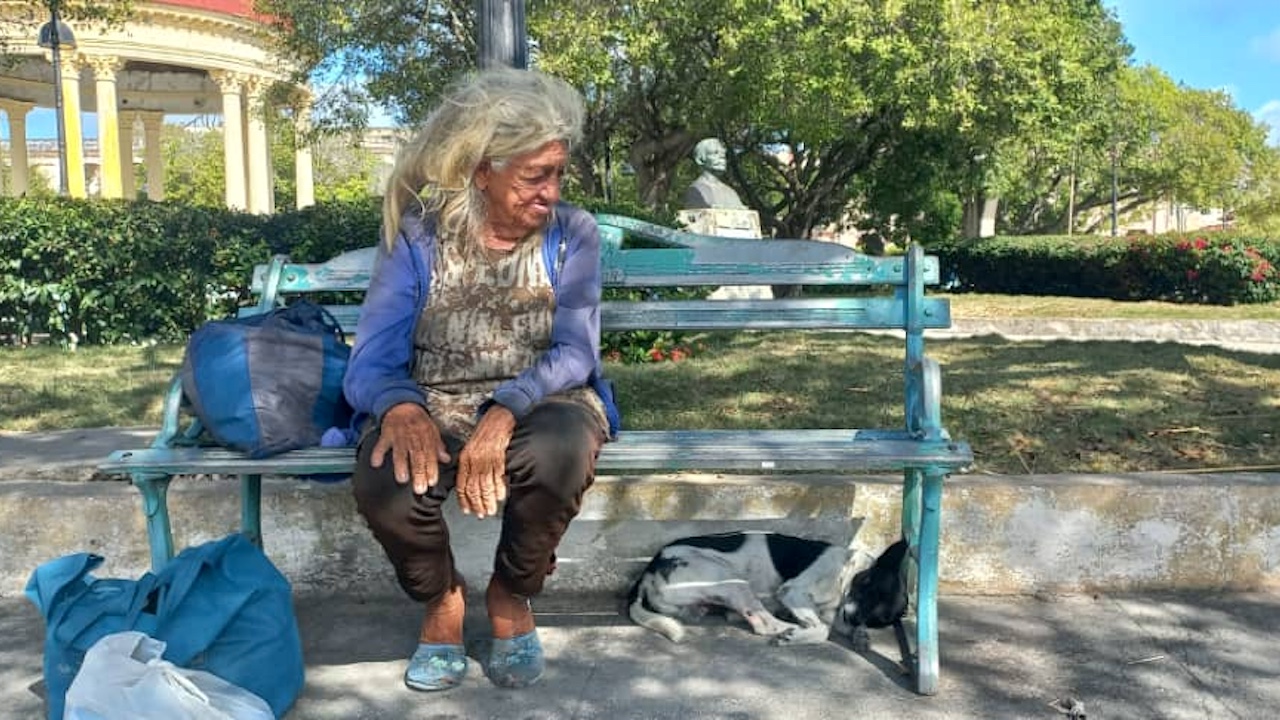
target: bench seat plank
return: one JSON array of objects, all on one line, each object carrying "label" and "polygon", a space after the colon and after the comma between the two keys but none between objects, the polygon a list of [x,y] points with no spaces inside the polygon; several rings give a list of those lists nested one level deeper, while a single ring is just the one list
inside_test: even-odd
[{"label": "bench seat plank", "polygon": [[[857,429],[833,429],[829,430],[765,430],[623,431],[618,440],[605,445],[597,465],[598,472],[735,470],[740,471],[901,470],[909,466],[931,465],[958,470],[972,463],[972,452],[967,444],[947,441],[923,442],[905,436],[889,437],[876,431],[860,441]],[[113,453],[98,469],[108,473],[151,472],[170,474],[350,474],[355,460],[351,448],[307,448],[256,461],[234,451],[218,448],[188,447],[184,448],[123,450]]]}]

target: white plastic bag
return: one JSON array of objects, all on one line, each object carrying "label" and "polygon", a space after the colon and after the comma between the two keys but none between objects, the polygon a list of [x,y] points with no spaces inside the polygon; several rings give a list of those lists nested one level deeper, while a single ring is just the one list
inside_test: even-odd
[{"label": "white plastic bag", "polygon": [[139,632],[128,631],[104,636],[91,646],[66,695],[64,720],[275,720],[269,705],[259,697],[208,672],[182,668],[160,658],[167,644]]}]

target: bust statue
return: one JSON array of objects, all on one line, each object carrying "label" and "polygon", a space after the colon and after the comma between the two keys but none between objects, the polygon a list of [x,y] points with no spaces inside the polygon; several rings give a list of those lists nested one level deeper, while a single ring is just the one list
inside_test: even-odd
[{"label": "bust statue", "polygon": [[694,156],[695,162],[704,172],[687,188],[682,196],[682,204],[685,209],[718,208],[735,209],[746,209],[735,190],[722,181],[719,176],[726,169],[726,150],[724,145],[718,138],[705,138],[695,145]]},{"label": "bust statue", "polygon": [[[685,191],[682,197],[683,209],[676,214],[687,231],[707,235],[737,238],[761,238],[759,215],[743,203],[735,190],[721,180],[719,176],[726,169],[726,148],[718,138],[706,138],[697,143],[694,150],[694,159],[703,172]],[[727,299],[768,298],[772,296],[770,286],[738,286],[720,287],[709,296],[713,299]]]}]

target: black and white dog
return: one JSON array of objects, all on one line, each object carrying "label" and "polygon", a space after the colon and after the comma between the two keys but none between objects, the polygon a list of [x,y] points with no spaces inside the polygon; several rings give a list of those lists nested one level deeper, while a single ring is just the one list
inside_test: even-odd
[{"label": "black and white dog", "polygon": [[[902,566],[909,550],[906,540],[900,540],[876,558],[863,551],[851,550],[821,541],[768,532],[733,532],[684,538],[664,546],[647,565],[628,595],[628,614],[634,622],[679,643],[686,632],[678,617],[694,618],[719,607],[742,616],[756,634],[769,637],[776,645],[826,642],[833,627],[861,651],[867,647],[866,628],[896,627],[900,645],[906,638],[900,621],[908,606],[908,589]],[[781,619],[775,613],[784,613],[789,618]]]}]

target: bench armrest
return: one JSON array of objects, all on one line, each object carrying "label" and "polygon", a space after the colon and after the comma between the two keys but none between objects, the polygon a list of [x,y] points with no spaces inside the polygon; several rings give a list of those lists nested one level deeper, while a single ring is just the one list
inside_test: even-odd
[{"label": "bench armrest", "polygon": [[181,445],[191,445],[204,429],[198,419],[192,418],[186,428],[182,426],[183,409],[185,405],[180,373],[175,373],[170,382],[163,401],[161,430],[150,444],[151,448],[169,448]]},{"label": "bench armrest", "polygon": [[911,435],[927,440],[949,440],[949,435],[943,427],[941,419],[941,365],[931,357],[922,356],[920,361],[908,367],[906,382],[906,429]]}]

